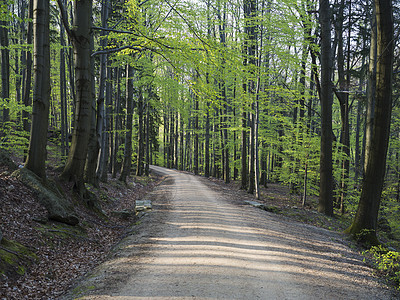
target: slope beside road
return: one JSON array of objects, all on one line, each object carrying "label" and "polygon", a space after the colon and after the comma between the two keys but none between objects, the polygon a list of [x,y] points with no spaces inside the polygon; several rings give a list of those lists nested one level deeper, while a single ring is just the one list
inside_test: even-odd
[{"label": "slope beside road", "polygon": [[229,195],[211,188],[203,178],[159,167],[152,167],[153,171],[164,175],[165,179],[147,198],[153,201],[153,210],[144,216],[139,224],[133,227],[132,232],[117,248],[109,260],[100,266],[64,298],[95,299],[397,299],[399,295],[381,285],[372,275],[372,270],[365,265],[360,257],[342,242],[342,235],[312,226],[302,224],[232,200]]}]

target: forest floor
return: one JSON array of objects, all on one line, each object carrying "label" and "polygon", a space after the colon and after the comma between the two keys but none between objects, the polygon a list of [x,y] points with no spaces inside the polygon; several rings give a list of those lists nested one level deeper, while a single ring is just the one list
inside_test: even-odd
[{"label": "forest floor", "polygon": [[74,203],[76,213],[81,221],[77,227],[47,220],[47,212],[37,199],[37,195],[14,177],[6,166],[2,165],[0,169],[0,228],[4,238],[0,246],[0,254],[13,254],[14,250],[10,250],[10,241],[25,245],[32,255],[19,255],[15,262],[15,268],[8,269],[5,274],[0,274],[0,299],[56,299],[76,280],[100,263],[104,261],[112,248],[124,237],[128,234],[127,229],[138,220],[134,213],[135,200],[140,199],[158,183],[159,177],[151,175],[150,177],[130,177],[127,184],[110,177],[107,183],[100,183],[100,189],[91,188],[100,201],[105,216],[98,215],[84,206],[73,194],[71,185],[57,180],[59,174],[49,167],[47,176],[53,178],[63,190],[68,199]]},{"label": "forest floor", "polygon": [[[101,189],[91,189],[102,202],[102,207],[107,218],[97,215],[77,202],[70,192],[72,187],[67,184],[60,183],[65,193],[77,206],[76,211],[80,219],[80,225],[74,227],[55,222],[46,221],[46,211],[38,202],[35,194],[12,176],[10,170],[4,166],[0,166],[0,196],[1,200],[0,215],[0,228],[6,240],[15,241],[27,247],[35,255],[30,258],[21,258],[20,266],[24,274],[20,275],[14,270],[0,276],[0,299],[57,299],[83,276],[110,257],[113,248],[125,237],[132,234],[132,226],[141,222],[137,216],[125,214],[134,210],[135,200],[142,199],[161,181],[161,177],[153,174],[149,177],[132,177],[126,185],[110,177],[107,184],[101,184]],[[278,184],[269,184],[268,188],[262,188],[262,196],[260,202],[266,205],[270,211],[287,216],[301,222],[319,226],[334,231],[341,231],[348,225],[340,217],[328,218],[314,211],[316,199],[310,198],[309,206],[301,207],[301,197],[289,194],[288,188]],[[222,193],[229,193],[229,197],[238,201],[249,200],[254,200],[254,197],[239,189],[238,183],[225,184],[221,179],[209,178],[209,182]],[[48,176],[57,178],[58,173],[50,168]],[[0,244],[0,251],[6,249]]]}]

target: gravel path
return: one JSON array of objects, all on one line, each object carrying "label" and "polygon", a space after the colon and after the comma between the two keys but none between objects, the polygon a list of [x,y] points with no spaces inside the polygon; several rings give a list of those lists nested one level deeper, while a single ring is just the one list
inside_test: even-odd
[{"label": "gravel path", "polygon": [[140,223],[132,228],[132,233],[117,248],[108,261],[99,267],[64,298],[95,299],[361,299],[398,299],[394,292],[382,287],[372,275],[372,271],[364,265],[360,257],[342,243],[343,236],[326,230],[299,223],[235,201],[230,196],[211,188],[204,179],[194,176],[154,166],[153,170],[166,175],[165,181],[147,198],[153,200],[153,210],[142,218]]}]

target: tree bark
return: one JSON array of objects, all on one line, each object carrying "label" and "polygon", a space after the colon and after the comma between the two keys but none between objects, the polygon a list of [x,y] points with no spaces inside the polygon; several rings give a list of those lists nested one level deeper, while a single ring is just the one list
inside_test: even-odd
[{"label": "tree bark", "polygon": [[[32,69],[32,55],[31,51],[26,51],[26,55],[24,72],[23,79],[23,90],[22,97],[25,107],[31,107],[31,95]],[[29,120],[30,118],[29,113],[25,110],[22,111],[23,125],[24,131],[30,132],[30,124]],[[32,22],[28,22],[28,28],[27,32],[26,39],[27,44],[32,44],[33,34],[33,26]],[[33,20],[33,0],[29,0],[29,8],[28,17]]]},{"label": "tree bark", "polygon": [[357,237],[363,242],[369,245],[374,245],[379,243],[376,235],[377,224],[381,195],[384,181],[386,161],[389,138],[392,106],[392,83],[394,42],[393,39],[393,22],[392,1],[388,0],[374,0],[377,26],[377,56],[376,73],[376,91],[374,117],[372,128],[371,137],[368,141],[367,147],[368,151],[365,158],[365,174],[362,186],[362,191],[357,212],[351,227],[347,229],[347,232]]},{"label": "tree bark", "polygon": [[194,120],[194,151],[193,160],[194,158],[193,166],[193,170],[195,175],[199,175],[199,132],[198,134],[199,128],[199,116],[198,118],[199,110],[199,101],[197,96],[193,92],[194,102],[194,115],[195,113]]},{"label": "tree bark", "polygon": [[120,95],[121,91],[120,86],[121,71],[119,67],[117,67],[116,70],[116,74],[117,78],[116,80],[117,90],[116,95],[114,113],[115,111],[114,118],[114,146],[113,144],[114,150],[114,155],[112,165],[112,178],[116,178],[117,173],[119,164],[118,160],[119,144],[120,135],[119,132],[121,128],[120,123]]},{"label": "tree bark", "polygon": [[[6,21],[2,20],[0,22],[0,34],[1,56],[1,89],[2,91],[1,96],[3,100],[7,103],[9,102],[10,94],[10,52],[9,48],[8,25]],[[6,104],[2,110],[2,114],[3,131],[6,122],[10,121],[9,114],[9,110]],[[8,6],[8,2],[4,0],[0,2],[2,6],[3,5]],[[44,22],[42,20],[38,22]]]},{"label": "tree bark", "polygon": [[119,179],[121,181],[126,182],[127,178],[130,174],[132,162],[132,136],[133,114],[133,84],[134,68],[128,64],[127,68],[126,89],[126,124],[125,141],[124,156],[123,160],[121,173]]},{"label": "tree bark", "polygon": [[110,156],[110,143],[111,123],[110,116],[111,118],[112,88],[111,84],[112,78],[112,68],[107,66],[106,87],[104,112],[103,129],[101,139],[101,144],[98,163],[96,172],[99,179],[103,182],[107,182],[108,178],[107,176],[108,170],[108,164]]},{"label": "tree bark", "polygon": [[248,193],[253,194],[255,189],[255,121],[255,112],[254,114],[255,106],[254,101],[255,103],[256,88],[254,78],[255,74],[254,69],[256,65],[256,46],[257,40],[255,19],[256,17],[256,0],[246,0],[244,5],[245,9],[244,15],[246,19],[246,25],[247,37],[248,41],[246,54],[248,58],[248,63],[251,68],[249,72],[250,79],[247,86],[252,109],[249,115],[250,125],[250,139],[249,148],[250,152],[249,159],[249,178]]},{"label": "tree bark", "polygon": [[69,146],[68,137],[67,100],[66,76],[65,55],[65,45],[66,47],[65,38],[64,27],[60,25],[60,42],[61,46],[60,53],[60,91],[61,113],[61,154],[64,158],[67,155]]},{"label": "tree bark", "polygon": [[321,94],[320,98],[321,106],[321,142],[320,165],[320,190],[318,207],[318,211],[323,213],[329,216],[333,216],[333,185],[332,162],[332,142],[333,138],[332,133],[332,98],[331,69],[331,44],[330,21],[330,13],[329,0],[319,0],[319,15],[321,27]]},{"label": "tree bark", "polygon": [[90,123],[92,110],[91,108],[92,102],[90,60],[90,50],[91,40],[90,36],[92,25],[92,0],[81,0],[74,2],[74,20],[71,32],[71,38],[74,51],[75,78],[76,94],[75,118],[71,146],[65,168],[61,175],[61,177],[69,181],[74,181],[75,187],[80,195],[83,196],[82,192],[86,191],[83,180],[85,163],[87,156],[90,127]]},{"label": "tree bark", "polygon": [[32,123],[29,147],[25,167],[30,170],[42,179],[46,178],[45,168],[46,154],[48,120],[49,116],[50,96],[50,50],[49,27],[49,14],[50,8],[49,0],[35,0],[33,6],[34,15],[33,20],[34,44],[34,79],[33,96]]},{"label": "tree bark", "polygon": [[[140,91],[139,94],[137,110],[138,114],[138,131],[137,136],[138,140],[137,157],[136,176],[142,176],[144,168],[143,164],[144,160],[144,127],[145,129],[144,122],[144,104],[143,93],[144,92]],[[173,129],[174,123],[175,122],[171,122],[171,125]],[[173,145],[173,139],[169,142]],[[173,159],[171,159],[171,162],[173,166]]]},{"label": "tree bark", "polygon": [[377,61],[377,31],[376,8],[377,7],[373,6],[373,15],[371,19],[371,38],[370,42],[369,65],[368,73],[367,96],[367,106],[365,126],[364,143],[365,148],[363,152],[363,174],[364,174],[369,153],[370,149],[369,147],[372,136],[372,130],[374,122],[375,112],[376,83]]}]

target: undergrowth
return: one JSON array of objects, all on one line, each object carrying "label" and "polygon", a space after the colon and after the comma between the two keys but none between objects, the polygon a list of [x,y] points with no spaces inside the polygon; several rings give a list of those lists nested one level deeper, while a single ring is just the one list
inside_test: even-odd
[{"label": "undergrowth", "polygon": [[[380,245],[381,246],[376,246],[372,247],[368,250],[364,251],[363,254],[370,259],[372,263],[379,273],[385,277],[396,285],[396,289],[400,290],[400,252],[390,250],[384,246]],[[363,260],[366,261],[366,259]]]}]

